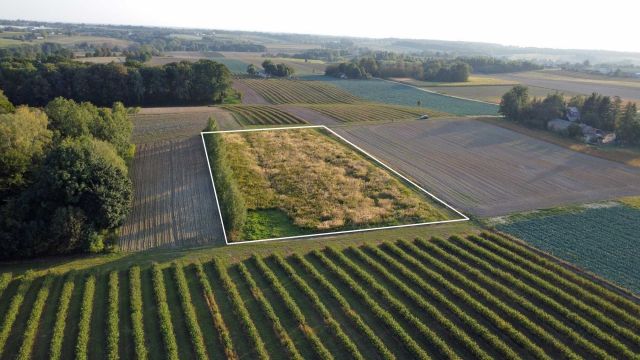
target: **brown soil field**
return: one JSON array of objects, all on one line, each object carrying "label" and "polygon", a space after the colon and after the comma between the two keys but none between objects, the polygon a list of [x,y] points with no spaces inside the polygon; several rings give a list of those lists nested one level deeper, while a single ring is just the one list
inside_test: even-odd
[{"label": "brown soil field", "polygon": [[271,104],[266,100],[253,89],[248,86],[244,82],[236,80],[232,84],[233,89],[241,93],[242,95],[242,103],[250,105],[260,105]]},{"label": "brown soil field", "polygon": [[311,109],[296,105],[285,104],[277,106],[281,109],[291,114],[307,121],[315,125],[336,125],[342,123],[334,118],[324,114],[318,112]]},{"label": "brown soil field", "polygon": [[568,72],[558,71],[535,71],[531,72],[513,73],[491,75],[492,78],[497,78],[509,81],[518,82],[525,85],[534,86],[568,92],[588,94],[595,92],[605,95],[612,96],[619,96],[623,99],[629,101],[640,101],[640,81],[628,79],[607,79],[603,77],[591,77],[576,75]]},{"label": "brown soil field", "polygon": [[413,121],[363,126],[358,125],[334,128],[338,133],[378,157],[392,167],[410,177],[442,199],[461,210],[477,216],[497,216],[510,213],[582,202],[596,201],[640,194],[640,169],[576,152],[506,129],[471,119],[450,118],[427,121]]},{"label": "brown soil field", "polygon": [[163,246],[194,246],[215,243],[224,243],[218,214],[200,133],[204,128],[210,115],[214,115],[223,124],[228,128],[230,122],[237,124],[229,112],[215,107],[188,107],[184,108],[144,108],[135,116],[134,139],[137,147],[135,157],[130,172],[134,185],[134,202],[132,210],[122,229],[119,247],[125,251],[138,251]]}]

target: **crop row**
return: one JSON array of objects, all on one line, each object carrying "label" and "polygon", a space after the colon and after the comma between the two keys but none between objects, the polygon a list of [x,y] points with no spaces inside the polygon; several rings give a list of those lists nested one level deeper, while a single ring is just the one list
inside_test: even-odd
[{"label": "crop row", "polygon": [[373,345],[380,356],[387,360],[395,359],[395,357],[389,350],[380,338],[376,335],[374,331],[351,306],[350,304],[337,288],[333,285],[305,259],[298,254],[294,254],[293,257],[296,262],[300,264],[304,270],[306,272],[314,278],[340,305],[342,311],[354,324],[357,328]]},{"label": "crop row", "polygon": [[53,279],[52,276],[46,276],[33,304],[30,315],[27,321],[25,330],[23,334],[23,340],[16,359],[21,360],[27,360],[31,358],[31,354],[37,333],[40,319],[50,292],[50,287]]},{"label": "crop row", "polygon": [[[599,285],[568,270],[549,273],[554,267],[527,248],[491,234],[478,236],[401,240],[374,245],[331,247],[306,253],[295,252],[286,257],[277,254],[258,256],[230,263],[215,258],[209,263],[152,265],[142,278],[141,267],[133,266],[128,271],[128,287],[122,287],[119,271],[111,270],[99,276],[92,272],[36,277],[29,273],[15,276],[0,274],[0,285],[4,290],[0,297],[0,356],[22,359],[45,357],[56,360],[62,357],[91,358],[94,344],[104,345],[105,358],[113,359],[134,357],[138,359],[159,358],[177,359],[187,355],[202,359],[214,356],[204,339],[218,342],[215,348],[228,359],[277,357],[330,359],[337,358],[394,358],[447,359],[476,358],[599,359],[638,358],[640,347],[635,326],[638,318],[632,310],[635,305],[620,300],[612,290],[589,290]],[[106,330],[100,340],[92,331],[103,316]],[[99,279],[107,282],[104,294],[96,289]],[[215,330],[211,336],[205,330],[206,324]],[[120,301],[128,302],[125,316]]]},{"label": "crop row", "polygon": [[[513,301],[527,310],[531,311],[544,321],[550,322],[553,327],[560,331],[570,331],[572,330],[524,298],[514,293],[511,289],[503,286],[491,278],[472,268],[469,265],[435,246],[430,242],[420,240],[416,241],[422,246],[428,248],[429,252],[424,252],[414,245],[406,242],[401,242],[400,245],[410,253],[415,259],[404,256],[412,264],[422,262],[432,265],[448,277],[455,280],[482,297],[483,300],[510,318],[512,322],[522,327],[561,352],[565,358],[576,359],[581,358],[564,344],[519,311],[505,304],[493,291],[498,291],[503,294],[505,298]],[[580,343],[584,341],[578,334],[572,333],[574,343]],[[438,260],[438,258],[447,260],[452,266]],[[461,274],[461,269],[475,280]],[[397,253],[399,249],[390,247],[390,250]],[[487,285],[492,291],[485,288]]]},{"label": "crop row", "polygon": [[240,273],[249,286],[252,295],[258,303],[265,314],[270,321],[274,330],[275,331],[280,342],[287,352],[290,358],[299,360],[303,359],[293,341],[281,323],[275,311],[260,289],[244,264],[238,264],[238,269]]},{"label": "crop row", "polygon": [[[437,307],[426,300],[410,287],[397,277],[392,274],[397,273],[409,279],[423,289],[454,313],[481,335],[485,334],[489,335],[488,340],[497,348],[506,348],[506,345],[494,336],[474,319],[466,314],[457,306],[450,301],[435,288],[425,282],[417,275],[395,260],[387,256],[376,248],[367,247],[368,250],[391,265],[392,269],[387,268],[370,258],[361,251],[356,249],[352,249],[356,256],[373,268],[400,290],[403,294],[409,298],[433,318],[459,341],[464,344],[475,357],[479,359],[487,359],[491,358],[471,337],[444,315]],[[505,358],[511,358],[513,354],[509,350],[505,351]]]},{"label": "crop row", "polygon": [[183,268],[177,263],[173,263],[173,272],[174,278],[178,287],[178,292],[190,337],[194,350],[198,358],[202,360],[206,360],[208,357],[204,342],[203,336],[192,301],[189,289]]},{"label": "crop row", "polygon": [[12,298],[9,307],[3,315],[3,319],[0,331],[0,356],[2,355],[11,331],[19,312],[21,306],[32,281],[27,275],[20,282],[16,294]]},{"label": "crop row", "polygon": [[85,281],[80,311],[80,317],[78,329],[78,335],[75,349],[76,359],[84,360],[88,359],[88,347],[90,332],[90,327],[93,309],[93,305],[95,292],[95,286],[96,280],[95,275],[89,275]]},{"label": "crop row", "polygon": [[254,90],[268,101],[274,104],[301,103],[317,104],[328,103],[353,103],[360,100],[351,94],[334,86],[320,82],[306,81],[278,80],[264,80],[246,79],[241,81]]},{"label": "crop row", "polygon": [[69,308],[69,306],[75,285],[73,273],[67,276],[64,282],[60,296],[56,312],[56,317],[53,330],[49,353],[50,360],[59,360],[62,354],[62,346]]},{"label": "crop row", "polygon": [[[421,359],[428,359],[432,358],[427,353],[406,331],[395,319],[395,317],[374,300],[370,296],[368,292],[352,278],[348,274],[345,270],[335,264],[319,251],[315,250],[312,253],[332,274],[336,276],[356,294],[373,312],[403,344],[410,353],[415,357]],[[370,286],[369,282],[367,285]]]},{"label": "crop row", "polygon": [[234,283],[229,276],[225,267],[220,260],[214,259],[214,265],[228,298],[231,303],[235,315],[240,318],[241,324],[246,336],[248,337],[255,352],[256,358],[263,359],[269,359],[269,355],[254,323]]},{"label": "crop row", "polygon": [[152,280],[158,313],[158,317],[160,325],[160,329],[166,353],[167,359],[172,360],[179,360],[177,342],[175,336],[174,328],[171,319],[171,315],[168,303],[167,302],[167,294],[162,270],[158,264],[154,264],[152,267]]},{"label": "crop row", "polygon": [[284,302],[287,309],[298,323],[298,325],[312,345],[312,347],[319,359],[333,359],[333,357],[323,344],[317,335],[308,323],[304,315],[295,301],[281,283],[276,276],[260,257],[254,256],[253,259],[256,265],[263,275],[265,276],[271,287],[280,297]]},{"label": "crop row", "polygon": [[[636,332],[640,332],[640,320],[630,314],[633,313],[640,316],[640,306],[608,290],[572,273],[564,268],[535,256],[522,248],[520,252],[517,251],[517,245],[509,246],[508,242],[496,236],[494,236],[485,233],[483,237],[474,237],[478,244],[492,251],[505,259],[509,260],[518,264],[530,273],[535,274],[561,286],[564,289],[570,290],[574,296],[579,296],[580,300],[591,302],[601,309],[620,318],[631,326]],[[534,259],[541,259],[541,263],[534,262]],[[600,296],[593,294],[593,292],[597,292]],[[544,266],[551,267],[549,269]]]},{"label": "crop row", "polygon": [[[489,271],[493,278],[503,279],[509,282],[509,286],[498,286],[500,283],[496,281],[488,282],[493,288],[501,291],[517,301],[518,303],[532,312],[540,319],[569,338],[588,352],[591,356],[599,358],[612,358],[604,350],[596,346],[590,341],[586,340],[563,322],[564,317],[570,319],[574,316],[568,313],[568,309],[559,307],[564,314],[563,318],[557,318],[546,311],[538,304],[534,304],[515,292],[513,289],[524,289],[534,293],[536,290],[525,284],[518,279],[507,273],[499,269],[494,268],[493,264],[481,259],[462,248],[455,245],[450,241],[446,241],[439,239],[435,239],[438,245],[446,248],[448,252],[461,257],[466,264],[474,264],[484,270]],[[426,253],[421,253],[421,258]]]},{"label": "crop row", "polygon": [[[451,237],[457,243],[458,243],[491,261],[493,266],[490,270],[510,282],[519,289],[534,297],[539,301],[546,304],[564,317],[570,320],[601,341],[607,344],[621,354],[627,357],[633,357],[633,353],[619,340],[610,334],[610,332],[599,327],[579,314],[563,305],[559,302],[559,298],[569,301],[573,308],[577,307],[583,310],[589,309],[584,304],[568,295],[558,288],[539,278],[531,275],[519,267],[512,264],[500,257],[478,246],[471,241],[458,237]],[[633,334],[629,335],[624,329],[619,327],[611,320],[602,316],[596,311],[591,308],[589,315],[602,322],[606,323],[610,328],[626,337],[633,337]],[[495,266],[497,264],[504,267],[517,274],[519,279]],[[536,288],[528,285],[520,279],[524,277],[529,279],[536,284]],[[537,289],[542,287],[553,292],[553,297]]]},{"label": "crop row", "polygon": [[225,109],[231,112],[239,122],[245,125],[279,125],[304,124],[307,122],[275,107],[266,105],[228,105],[223,107]]},{"label": "crop row", "polygon": [[351,358],[359,360],[364,360],[364,358],[355,344],[348,335],[346,335],[340,324],[335,320],[316,292],[298,275],[290,265],[285,262],[283,258],[278,255],[274,255],[274,259],[279,266],[284,270],[287,275],[302,292],[310,299],[315,310],[322,315],[324,322],[338,338],[341,343],[348,352]]},{"label": "crop row", "polygon": [[306,105],[306,107],[334,118],[339,121],[344,122],[386,121],[391,121],[407,119],[415,119],[423,114],[427,114],[431,116],[439,115],[439,114],[425,109],[390,105],[386,105],[370,103],[365,103],[361,104],[328,104]]}]

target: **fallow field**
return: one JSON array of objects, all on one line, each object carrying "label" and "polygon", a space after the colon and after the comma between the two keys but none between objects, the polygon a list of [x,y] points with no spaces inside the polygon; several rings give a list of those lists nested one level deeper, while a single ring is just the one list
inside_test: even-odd
[{"label": "fallow field", "polygon": [[205,134],[212,169],[227,233],[232,241],[250,240],[333,231],[429,222],[460,218],[419,190],[415,189],[389,173],[324,129],[313,128],[229,133]]},{"label": "fallow field", "polygon": [[148,264],[148,258],[139,265],[103,266],[67,272],[0,274],[0,357],[4,359],[119,359],[203,359],[214,358],[247,359],[291,358],[300,359],[498,359],[631,359],[640,356],[640,306],[634,297],[610,288],[550,260],[517,243],[487,233],[478,236],[386,241],[378,244],[332,246],[313,250],[270,249],[268,255],[246,256],[243,248],[221,249],[200,260]]},{"label": "fallow field", "polygon": [[410,121],[383,124],[357,125],[334,128],[338,133],[410,177],[455,207],[478,216],[496,216],[516,212],[569,204],[606,200],[640,194],[640,169],[576,152],[499,127],[471,119],[454,119],[448,118],[429,121]]}]

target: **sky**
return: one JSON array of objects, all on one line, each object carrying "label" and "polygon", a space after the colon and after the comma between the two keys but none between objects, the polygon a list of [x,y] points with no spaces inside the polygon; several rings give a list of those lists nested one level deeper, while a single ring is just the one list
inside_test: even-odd
[{"label": "sky", "polygon": [[481,0],[416,1],[412,0],[376,1],[324,0],[320,1],[290,0],[265,1],[195,0],[166,1],[160,0],[0,0],[0,19],[18,19],[83,23],[140,25],[313,34],[383,38],[387,37],[487,42],[508,45],[558,48],[611,50],[640,52],[640,42],[634,34],[639,34],[640,0],[611,0],[596,3],[570,0],[533,0],[527,1]]}]

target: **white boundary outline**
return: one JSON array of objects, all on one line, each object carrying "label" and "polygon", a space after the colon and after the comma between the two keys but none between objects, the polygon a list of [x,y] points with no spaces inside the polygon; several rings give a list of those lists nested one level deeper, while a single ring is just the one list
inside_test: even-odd
[{"label": "white boundary outline", "polygon": [[[246,129],[234,130],[206,131],[201,132],[201,136],[210,176],[223,233],[226,245],[235,245],[273,241],[284,240],[308,238],[351,233],[381,230],[388,229],[421,226],[467,221],[470,219],[467,216],[417,184],[384,163],[358,146],[343,137],[325,125],[309,125],[307,126],[273,127],[269,128]],[[311,128],[320,128],[326,130],[341,140],[345,142],[377,163],[394,174],[418,189],[457,214],[461,216],[461,219],[444,220],[411,224],[395,225],[362,229],[358,229],[328,232],[300,235],[254,240],[248,240],[229,242],[227,236],[221,211],[219,200],[217,193],[204,137],[205,134],[212,134],[263,131],[268,131],[298,129],[309,129]]]}]

